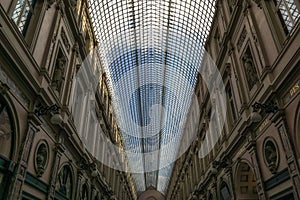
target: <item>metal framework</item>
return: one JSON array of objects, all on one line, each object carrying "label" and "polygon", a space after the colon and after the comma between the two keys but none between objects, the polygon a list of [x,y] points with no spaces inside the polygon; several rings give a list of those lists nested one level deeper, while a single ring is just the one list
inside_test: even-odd
[{"label": "metal framework", "polygon": [[209,0],[89,0],[89,9],[92,21],[99,45],[99,52],[108,76],[110,89],[118,123],[120,127],[125,147],[127,153],[132,154],[128,156],[130,169],[133,175],[137,191],[143,191],[152,185],[165,195],[172,170],[172,162],[176,160],[177,153],[183,132],[185,119],[188,112],[197,77],[198,71],[204,52],[204,44],[209,33],[215,9],[215,0]]},{"label": "metal framework", "polygon": [[300,15],[299,8],[299,4],[297,8],[297,6],[296,2],[293,0],[275,0],[276,8],[280,13],[284,24],[286,26],[287,32],[290,32],[296,23],[299,19]]}]

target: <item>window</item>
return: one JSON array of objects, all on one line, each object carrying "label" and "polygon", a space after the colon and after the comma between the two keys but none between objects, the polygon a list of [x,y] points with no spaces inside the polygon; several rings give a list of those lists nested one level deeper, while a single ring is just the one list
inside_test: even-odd
[{"label": "window", "polygon": [[214,36],[216,48],[216,53],[218,53],[221,48],[222,38],[221,37],[219,28],[217,28]]},{"label": "window", "polygon": [[234,99],[232,91],[230,84],[229,82],[226,86],[226,92],[228,100],[229,106],[229,108],[231,112],[231,118],[232,122],[236,120],[237,116],[236,117],[236,112],[235,108]]},{"label": "window", "polygon": [[300,16],[299,7],[298,8],[294,0],[274,0],[276,6],[276,10],[282,23],[284,27],[284,31],[285,31],[287,35],[292,29],[298,20]]},{"label": "window", "polygon": [[60,171],[57,178],[56,185],[56,192],[58,192],[62,195],[68,198],[69,199],[71,199],[72,195],[72,184],[73,186],[72,179],[72,173],[70,167],[67,165],[65,165]]},{"label": "window", "polygon": [[221,198],[223,200],[229,200],[233,198],[231,197],[229,189],[226,183],[224,182],[222,182],[220,190]]},{"label": "window", "polygon": [[9,106],[6,102],[6,101],[0,94],[0,147],[1,145],[0,152],[0,199],[6,199],[6,191],[8,190],[9,184],[8,184],[11,178],[9,171],[10,160],[12,156],[13,152],[14,144],[14,135],[13,130],[14,130],[12,118]]},{"label": "window", "polygon": [[88,188],[86,184],[83,184],[82,188],[82,192],[80,200],[88,200]]},{"label": "window", "polygon": [[15,8],[13,12],[12,18],[16,24],[21,33],[24,35],[26,34],[26,31],[29,25],[30,20],[33,13],[34,8],[36,1],[37,0],[18,0],[18,1]]}]

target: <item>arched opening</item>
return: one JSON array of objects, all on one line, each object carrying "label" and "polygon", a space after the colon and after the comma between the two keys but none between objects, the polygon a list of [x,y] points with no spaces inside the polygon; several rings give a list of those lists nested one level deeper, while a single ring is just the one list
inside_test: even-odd
[{"label": "arched opening", "polygon": [[87,184],[83,184],[82,187],[82,191],[80,200],[88,200],[88,189]]},{"label": "arched opening", "polygon": [[229,188],[227,184],[225,184],[227,183],[223,181],[221,184],[220,189],[220,196],[221,200],[231,200],[232,197],[231,196]]},{"label": "arched opening", "polygon": [[255,176],[252,169],[247,163],[243,162],[241,162],[238,167],[237,173],[236,176],[236,193],[237,199],[241,200],[246,199],[244,200],[258,199],[258,196],[256,186],[256,181]]},{"label": "arched opening", "polygon": [[1,145],[0,152],[0,199],[4,199],[5,197],[6,192],[9,186],[10,178],[10,177],[12,173],[12,169],[10,165],[13,156],[14,146],[15,136],[14,132],[15,132],[13,120],[11,111],[9,106],[6,100],[1,96],[0,97],[0,147]]},{"label": "arched opening", "polygon": [[63,198],[72,199],[72,189],[73,182],[72,177],[72,173],[71,169],[69,165],[64,165],[59,172],[57,177],[56,184],[55,199],[59,199]]},{"label": "arched opening", "polygon": [[213,196],[211,192],[208,197],[208,200],[213,200]]},{"label": "arched opening", "polygon": [[155,188],[151,186],[151,188],[150,186],[147,190],[140,194],[139,198],[137,199],[140,200],[164,200],[165,198],[160,192],[155,189],[157,188]]}]

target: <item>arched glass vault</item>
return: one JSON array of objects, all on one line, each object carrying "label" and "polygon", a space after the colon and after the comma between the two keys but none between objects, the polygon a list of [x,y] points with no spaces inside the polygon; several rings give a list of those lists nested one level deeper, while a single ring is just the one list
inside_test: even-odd
[{"label": "arched glass vault", "polygon": [[133,175],[136,188],[139,193],[152,185],[165,195],[172,170],[172,164],[177,158],[186,119],[189,110],[198,72],[204,53],[204,45],[210,30],[215,9],[215,0],[89,0],[89,8],[90,14],[99,45],[99,52],[105,69],[108,75],[110,90],[118,123],[120,127],[126,151],[132,152],[132,156],[128,156],[130,169]]}]

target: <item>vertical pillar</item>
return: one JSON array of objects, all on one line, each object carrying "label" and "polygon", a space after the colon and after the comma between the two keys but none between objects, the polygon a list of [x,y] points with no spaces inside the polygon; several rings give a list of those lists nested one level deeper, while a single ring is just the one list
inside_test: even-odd
[{"label": "vertical pillar", "polygon": [[227,182],[230,192],[231,200],[234,200],[235,198],[235,188],[234,188],[235,186],[233,178],[232,170],[232,166],[230,165],[231,166],[227,166],[225,169],[225,173],[227,177]]},{"label": "vertical pillar", "polygon": [[253,166],[254,173],[256,178],[257,192],[260,200],[266,200],[266,195],[264,189],[261,172],[260,169],[258,162],[256,150],[256,144],[255,140],[251,139],[247,145],[246,147],[251,157],[251,159]]},{"label": "vertical pillar", "polygon": [[16,165],[13,176],[11,182],[9,192],[8,199],[13,200],[21,199],[22,186],[23,186],[26,177],[28,162],[29,157],[32,147],[33,140],[37,131],[39,131],[36,124],[37,120],[36,120],[34,115],[29,114],[28,119],[27,129],[24,137],[25,137],[20,149],[19,153],[18,162]]},{"label": "vertical pillar", "polygon": [[55,146],[54,153],[55,151],[54,160],[54,161],[52,165],[52,170],[50,180],[49,188],[47,198],[47,200],[51,200],[54,199],[55,195],[55,186],[58,173],[60,162],[61,156],[65,149],[64,148],[61,144],[62,143],[57,143]]},{"label": "vertical pillar", "polygon": [[94,185],[92,185],[91,190],[91,199],[96,199],[97,193],[97,191]]},{"label": "vertical pillar", "polygon": [[213,194],[213,199],[218,199],[217,194],[217,186],[216,177],[214,177],[216,176],[212,177],[212,181],[211,190],[210,189],[212,196]]},{"label": "vertical pillar", "polygon": [[82,192],[81,185],[83,184],[81,184],[83,176],[83,174],[79,169],[77,179],[76,193],[77,191],[76,198],[77,199],[81,199],[80,194],[81,196],[81,190]]},{"label": "vertical pillar", "polygon": [[276,127],[280,136],[281,141],[283,146],[287,161],[289,173],[292,181],[293,183],[293,191],[295,199],[300,199],[300,185],[299,166],[298,166],[295,154],[293,150],[293,146],[288,133],[288,129],[285,121],[284,114],[283,112],[279,111],[271,118],[272,122],[275,123],[275,127]]}]

